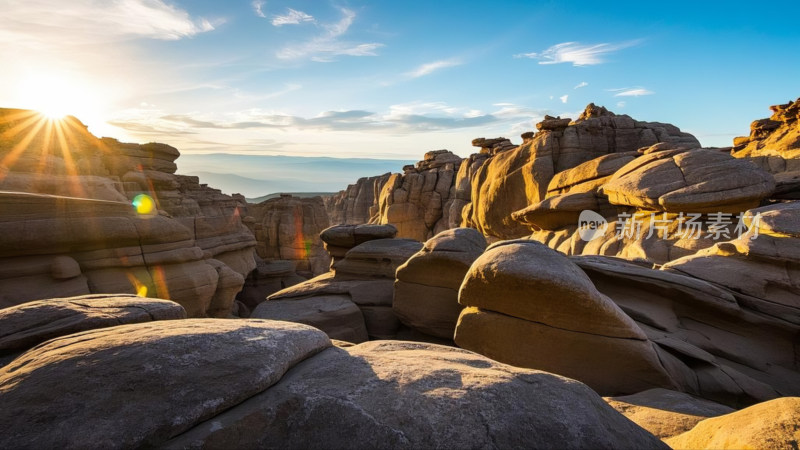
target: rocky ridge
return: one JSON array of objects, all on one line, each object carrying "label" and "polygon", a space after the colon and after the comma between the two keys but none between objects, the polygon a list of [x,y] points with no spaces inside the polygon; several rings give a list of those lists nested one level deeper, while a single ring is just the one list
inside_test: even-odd
[{"label": "rocky ridge", "polygon": [[254,238],[240,220],[243,198],[229,196],[199,183],[198,178],[175,175],[178,150],[165,144],[125,144],[109,138],[97,139],[77,119],[70,117],[57,125],[32,111],[0,109],[0,224],[0,306],[7,307],[35,299],[95,293],[132,293],[174,299],[183,305],[190,316],[227,316],[247,274],[256,266],[253,257]]}]

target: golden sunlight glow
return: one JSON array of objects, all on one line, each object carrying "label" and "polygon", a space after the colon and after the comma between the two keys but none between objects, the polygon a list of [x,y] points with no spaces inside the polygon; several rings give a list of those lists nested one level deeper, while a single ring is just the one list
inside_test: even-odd
[{"label": "golden sunlight glow", "polygon": [[64,75],[57,74],[38,73],[28,77],[20,84],[18,95],[23,107],[36,110],[48,118],[54,120],[62,119],[68,115],[77,115],[87,110],[87,106],[95,105],[98,97],[83,84]]}]

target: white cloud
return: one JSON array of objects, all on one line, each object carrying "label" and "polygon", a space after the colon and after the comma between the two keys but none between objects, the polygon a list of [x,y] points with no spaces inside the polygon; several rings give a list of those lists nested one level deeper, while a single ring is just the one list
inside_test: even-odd
[{"label": "white cloud", "polygon": [[563,102],[561,103],[567,103],[568,99],[568,95],[564,95],[558,98]]},{"label": "white cloud", "polygon": [[575,86],[574,89],[577,89],[582,88],[588,86],[589,83],[584,81]]},{"label": "white cloud", "polygon": [[295,24],[299,24],[305,22],[315,22],[315,19],[310,15],[304,12],[292,9],[293,8],[287,8],[287,13],[284,15],[277,15],[273,17],[272,22],[271,20],[272,25],[279,27],[284,25]]},{"label": "white cloud", "polygon": [[377,56],[376,50],[384,46],[380,43],[356,43],[340,40],[350,27],[355,19],[356,13],[343,7],[341,11],[343,16],[341,20],[332,24],[323,24],[324,33],[313,38],[303,43],[287,46],[277,52],[276,56],[281,59],[297,59],[307,57],[316,62],[332,62],[336,56]]},{"label": "white cloud", "polygon": [[594,65],[605,62],[603,57],[607,54],[636,45],[641,41],[635,40],[619,43],[605,43],[586,45],[575,42],[567,42],[554,45],[550,47],[542,52],[534,53],[526,53],[514,55],[515,58],[527,58],[539,60],[539,64],[548,64],[571,63],[575,66]]},{"label": "white cloud", "polygon": [[616,97],[636,97],[641,96],[650,95],[654,94],[654,92],[641,87],[634,87],[630,88],[610,89],[607,91],[616,92],[614,95]]},{"label": "white cloud", "polygon": [[67,8],[61,0],[6,0],[3,6],[3,28],[0,32],[0,43],[12,43],[16,46],[25,45],[40,49],[44,47],[60,47],[67,45],[95,44],[99,41],[109,41],[140,37],[165,40],[175,40],[214,30],[215,24],[204,18],[194,18],[186,11],[161,0],[123,0],[113,1],[71,0]]},{"label": "white cloud", "polygon": [[453,59],[449,59],[447,60],[442,60],[436,61],[429,63],[423,64],[411,71],[406,74],[408,76],[412,78],[416,78],[428,75],[438,70],[463,64],[461,61]]},{"label": "white cloud", "polygon": [[624,101],[620,101],[615,105],[619,108],[624,108],[626,106],[626,102]]},{"label": "white cloud", "polygon": [[263,0],[254,0],[251,4],[255,13],[258,17],[265,18],[267,17],[263,10],[265,3]]}]

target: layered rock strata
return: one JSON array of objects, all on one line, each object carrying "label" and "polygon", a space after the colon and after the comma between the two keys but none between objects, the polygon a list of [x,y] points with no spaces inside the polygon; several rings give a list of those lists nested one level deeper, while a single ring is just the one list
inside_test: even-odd
[{"label": "layered rock strata", "polygon": [[345,253],[344,257],[335,260],[330,272],[270,295],[267,301],[260,304],[251,317],[296,321],[318,327],[332,338],[353,342],[362,342],[368,339],[388,339],[396,337],[402,326],[392,310],[395,274],[398,267],[421,249],[422,244],[413,240],[381,237],[394,234],[397,230],[389,225],[362,225],[358,226],[336,226],[322,232],[324,240],[336,244],[333,250],[338,251],[351,243],[360,242]]},{"label": "layered rock strata", "polygon": [[125,144],[109,138],[97,139],[77,119],[70,117],[58,122],[50,121],[32,111],[0,110],[0,191],[0,226],[2,233],[0,254],[0,306],[10,306],[36,299],[95,293],[132,293],[175,300],[184,306],[190,316],[227,316],[247,274],[256,266],[253,257],[254,238],[240,220],[243,198],[227,196],[198,182],[197,178],[175,175],[178,150],[163,144]]},{"label": "layered rock strata", "polygon": [[248,204],[246,224],[254,234],[257,242],[256,251],[259,257],[266,261],[288,261],[294,263],[297,273],[309,277],[327,272],[331,260],[324,248],[319,236],[320,232],[330,226],[322,197],[302,198],[294,197],[285,193],[279,197],[267,200],[258,204]]},{"label": "layered rock strata", "polygon": [[[692,257],[680,259],[661,270],[601,256],[573,257],[573,262],[532,239],[494,243],[472,266],[460,289],[459,302],[466,307],[459,318],[455,339],[458,345],[507,363],[550,371],[581,380],[605,395],[629,394],[656,387],[677,390],[736,407],[784,396],[800,394],[800,373],[797,369],[796,345],[799,328],[796,319],[799,303],[791,294],[793,287],[784,284],[785,294],[773,295],[770,302],[739,292],[733,284],[727,289],[696,276],[686,276]],[[706,273],[718,272],[718,266],[705,261]]]}]

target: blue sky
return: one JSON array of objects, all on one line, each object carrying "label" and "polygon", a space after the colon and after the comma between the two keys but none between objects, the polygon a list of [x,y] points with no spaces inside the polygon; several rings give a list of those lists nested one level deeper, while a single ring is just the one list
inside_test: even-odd
[{"label": "blue sky", "polygon": [[85,121],[94,133],[137,142],[156,141],[172,144],[185,153],[226,152],[252,154],[419,159],[426,150],[447,148],[465,156],[475,150],[469,145],[472,138],[504,136],[516,141],[546,114],[576,117],[589,101],[641,120],[669,122],[695,134],[705,146],[729,146],[734,136],[747,134],[750,121],[770,115],[768,106],[800,97],[800,35],[794,22],[800,10],[796,2],[746,3],[731,2],[681,3],[631,2],[305,1],[39,0],[0,0],[5,15],[0,24],[0,106],[66,111]]}]

